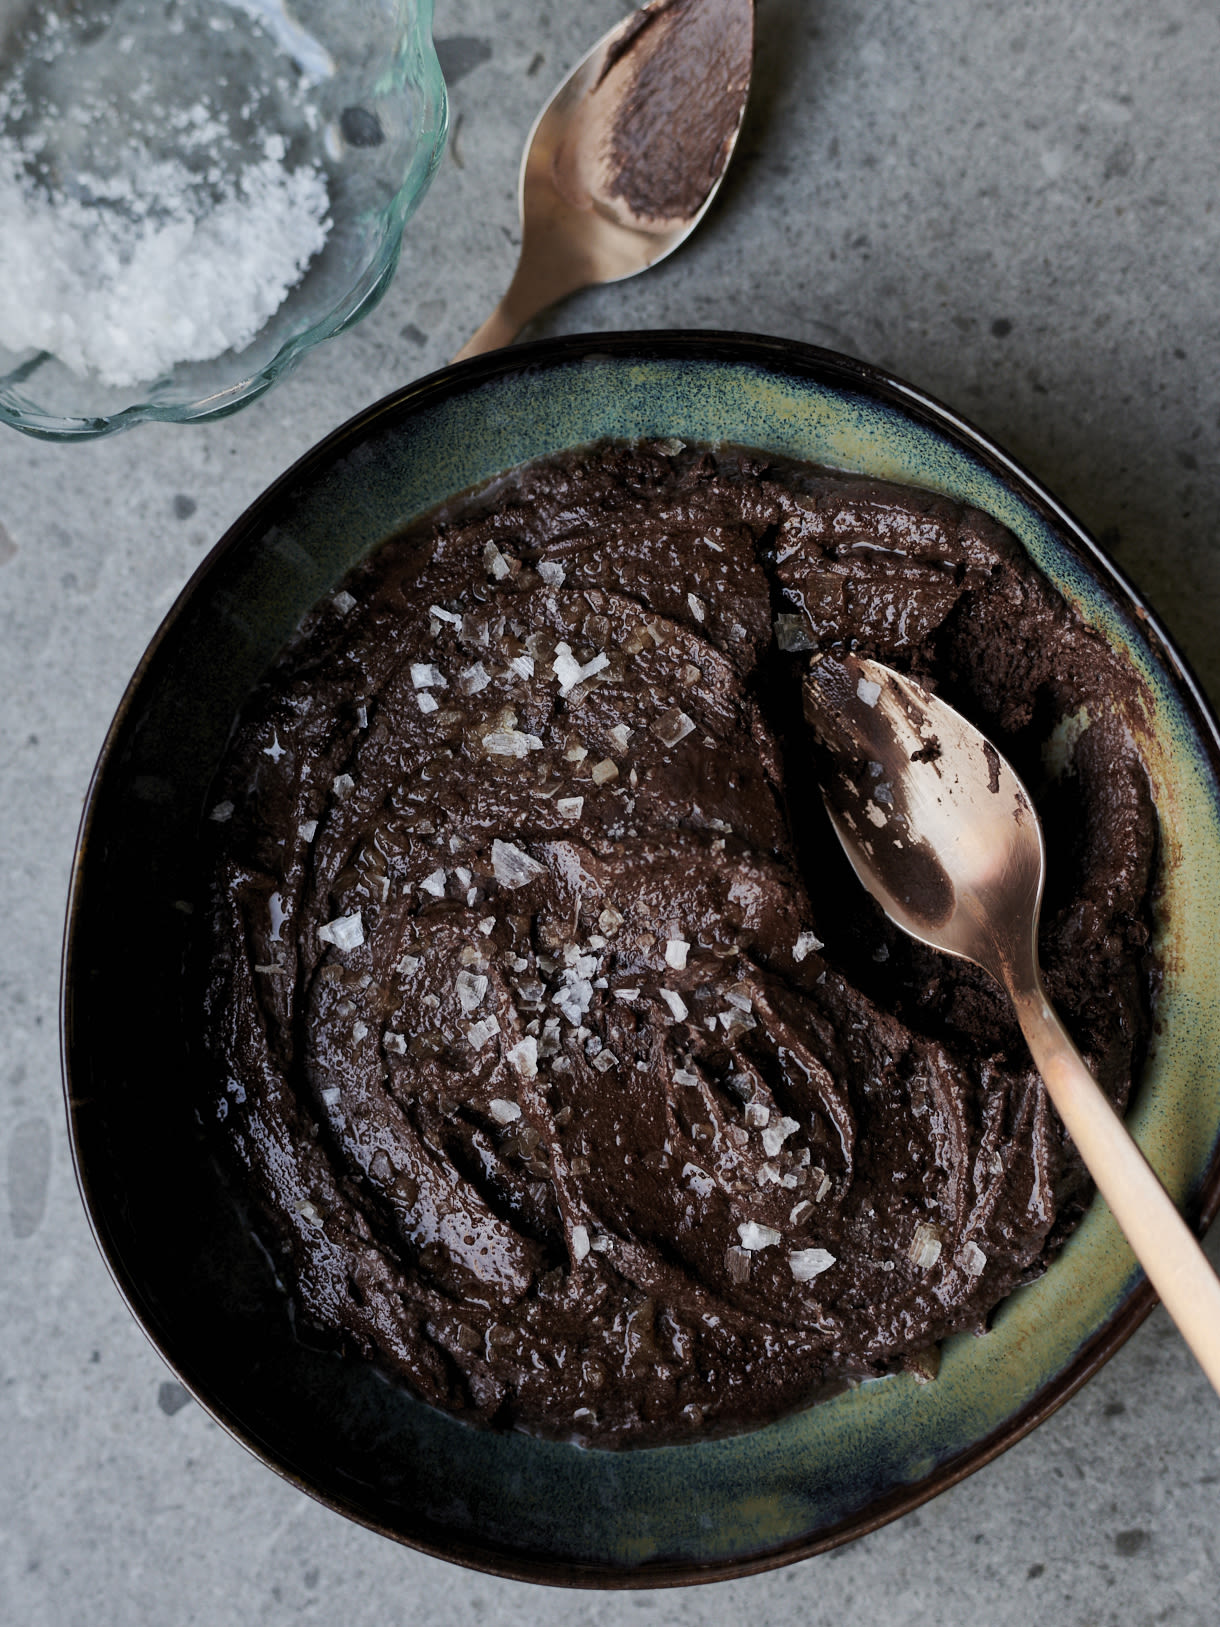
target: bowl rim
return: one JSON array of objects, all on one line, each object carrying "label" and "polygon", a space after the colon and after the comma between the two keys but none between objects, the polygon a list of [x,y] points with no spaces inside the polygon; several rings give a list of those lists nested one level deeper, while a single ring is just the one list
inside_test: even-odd
[{"label": "bowl rim", "polygon": [[[1107,1321],[1081,1346],[1067,1366],[1003,1424],[916,1482],[897,1487],[816,1534],[758,1554],[724,1560],[648,1560],[630,1568],[573,1559],[549,1559],[456,1534],[443,1542],[404,1533],[358,1508],[349,1498],[316,1487],[288,1465],[190,1375],[189,1361],[170,1353],[153,1330],[139,1283],[127,1274],[104,1212],[97,1210],[80,1138],[79,1111],[86,1104],[73,1090],[73,987],[79,950],[77,931],[93,823],[109,770],[151,667],[213,571],[264,524],[297,483],[316,476],[353,449],[377,426],[511,375],[541,374],[574,362],[676,361],[726,363],[806,378],[858,393],[954,440],[1067,537],[1105,588],[1129,609],[1182,700],[1213,775],[1220,781],[1220,723],[1198,679],[1137,587],[1064,506],[1023,466],[968,420],[929,393],[872,364],[803,342],[730,330],[673,329],[571,335],[534,341],[448,365],[396,390],[359,412],[308,450],[268,486],[228,528],[189,577],[142,654],[106,733],[85,794],[72,864],[62,942],[59,1017],[61,1074],[74,1175],[95,1244],[127,1308],[163,1361],[210,1416],[261,1463],[329,1509],[405,1546],[500,1578],[556,1586],[621,1590],[681,1586],[753,1575],[811,1557],[876,1530],[915,1509],[995,1459],[1061,1407],[1114,1355],[1160,1302],[1141,1272]],[[1220,1139],[1188,1206],[1187,1220],[1201,1236],[1220,1210]]]}]

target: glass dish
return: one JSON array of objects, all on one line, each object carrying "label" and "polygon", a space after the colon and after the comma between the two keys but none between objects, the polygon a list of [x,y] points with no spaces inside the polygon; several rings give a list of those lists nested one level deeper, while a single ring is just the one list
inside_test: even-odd
[{"label": "glass dish", "polygon": [[406,222],[430,183],[444,146],[446,93],[431,38],[432,0],[28,0],[0,0],[0,420],[47,439],[90,439],[146,421],[190,422],[225,416],[270,388],[311,346],[341,331],[372,308],[394,274]]}]

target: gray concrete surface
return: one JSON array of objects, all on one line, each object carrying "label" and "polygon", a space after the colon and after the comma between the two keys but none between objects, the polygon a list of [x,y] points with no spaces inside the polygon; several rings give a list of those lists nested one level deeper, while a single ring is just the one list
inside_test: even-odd
[{"label": "gray concrete surface", "polygon": [[[469,1574],[392,1546],[312,1504],[248,1458],[173,1383],[121,1305],[91,1242],[72,1179],[60,1102],[55,1022],[61,914],[74,833],[91,765],[115,703],[148,637],[204,549],[290,459],[369,400],[446,360],[499,295],[514,256],[516,151],[542,95],[622,9],[622,0],[437,0],[456,121],[445,165],[410,231],[399,277],[378,312],[236,418],[207,428],[144,428],[108,443],[56,448],[0,430],[0,1620],[15,1627],[235,1627],[285,1624],[734,1622],[1014,1627],[1034,1617],[1055,1627],[1214,1627],[1220,1568],[1220,1408],[1159,1313],[1074,1401],[1008,1455],[922,1511],[836,1554],[757,1579],[673,1593],[566,1595]],[[1103,539],[1146,591],[1219,698],[1220,310],[1217,305],[1220,12],[1203,0],[760,0],[757,90],[735,169],[705,227],[678,257],[640,281],[579,296],[540,325],[547,332],[673,325],[743,327],[831,344],[898,371],[954,404],[1030,465]]]}]

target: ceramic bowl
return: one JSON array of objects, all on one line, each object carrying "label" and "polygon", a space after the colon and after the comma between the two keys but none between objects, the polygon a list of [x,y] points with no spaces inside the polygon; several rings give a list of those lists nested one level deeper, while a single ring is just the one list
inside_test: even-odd
[{"label": "ceramic bowl", "polygon": [[427,188],[443,150],[447,99],[431,36],[431,0],[223,0],[0,0],[0,422],[48,439],[91,439],[149,421],[186,422],[220,418],[267,391],[312,346],[338,333],[372,309],[393,276],[406,223]]},{"label": "ceramic bowl", "polygon": [[989,1336],[950,1339],[934,1384],[899,1376],[866,1384],[753,1433],[671,1448],[605,1452],[473,1430],[380,1379],[371,1366],[314,1349],[295,1337],[283,1298],[214,1162],[192,1107],[190,1022],[181,1020],[177,993],[189,912],[198,893],[195,838],[210,783],[238,707],[307,609],[373,547],[438,502],[525,460],[603,439],[653,436],[735,444],[935,489],[985,509],[1013,530],[1039,568],[1136,669],[1149,694],[1142,739],[1161,817],[1164,859],[1157,948],[1164,971],[1157,1036],[1136,1088],[1128,1123],[1172,1193],[1200,1227],[1220,1205],[1220,999],[1213,945],[1220,940],[1220,738],[1195,682],[1138,596],[1070,516],[1002,451],[920,391],[844,357],[776,340],[702,333],[604,336],[541,342],[448,368],[371,408],[304,457],[235,524],[186,587],[139,666],[110,731],[88,796],[72,883],[63,980],[63,1050],[70,1122],[80,1184],[99,1245],[128,1304],[168,1363],[212,1415],[270,1466],[344,1515],[433,1554],[517,1578],[575,1585],[654,1586],[742,1574],[806,1556],[875,1528],[977,1469],[1052,1412],[1122,1343],[1155,1303],[1107,1209],[1097,1201],[1047,1274],[1003,1303]]}]

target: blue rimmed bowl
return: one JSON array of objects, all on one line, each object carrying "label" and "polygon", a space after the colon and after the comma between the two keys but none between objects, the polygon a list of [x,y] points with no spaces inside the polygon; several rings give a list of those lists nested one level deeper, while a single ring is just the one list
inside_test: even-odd
[{"label": "blue rimmed bowl", "polygon": [[90,439],[151,421],[186,423],[226,416],[271,388],[312,346],[343,331],[373,308],[394,275],[405,225],[430,184],[443,150],[448,103],[431,36],[432,0],[252,0],[51,0],[0,0],[0,404],[0,422],[46,439]]},{"label": "blue rimmed bowl", "polygon": [[654,436],[729,443],[934,489],[987,510],[1014,532],[1039,568],[1136,671],[1147,699],[1136,728],[1154,786],[1163,852],[1156,949],[1163,972],[1156,1035],[1134,1095],[1129,1124],[1170,1191],[1200,1228],[1220,1207],[1220,980],[1212,947],[1220,938],[1220,733],[1192,677],[1136,593],[1070,516],[1008,457],[963,421],[912,387],[842,356],[777,340],[694,332],[544,341],[449,368],[383,401],[331,436],[272,487],[217,545],[170,612],[134,677],[106,741],[86,804],[72,884],[65,944],[62,1032],[68,1110],[79,1181],[99,1245],[127,1302],[161,1353],[212,1416],[274,1469],[333,1508],[387,1535],[440,1556],[520,1579],[587,1586],[652,1586],[733,1576],[783,1563],[841,1543],[907,1511],[985,1463],[1056,1409],[1123,1343],[1155,1303],[1106,1207],[1097,1201],[1045,1277],[1005,1301],[988,1336],[950,1339],[934,1384],[903,1375],[863,1385],[771,1426],[729,1439],[612,1453],[472,1430],[382,1380],[367,1363],[312,1349],[295,1337],[283,1298],[212,1158],[194,1115],[190,1023],[181,1013],[180,974],[197,877],[194,834],[235,713],[308,608],[381,541],[444,499],[526,460],[604,439]]}]

